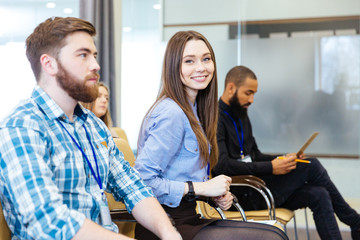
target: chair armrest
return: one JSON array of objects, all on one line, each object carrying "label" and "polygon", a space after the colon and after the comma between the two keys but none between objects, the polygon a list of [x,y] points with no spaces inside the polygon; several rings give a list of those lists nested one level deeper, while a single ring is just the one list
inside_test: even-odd
[{"label": "chair armrest", "polygon": [[276,220],[275,205],[273,196],[271,192],[266,186],[265,182],[261,179],[255,176],[251,175],[241,175],[239,176],[232,176],[232,182],[231,187],[250,187],[254,189],[260,193],[264,199],[266,203],[269,212],[269,216],[270,220]]},{"label": "chair armrest", "polygon": [[251,180],[255,182],[257,182],[263,185],[266,185],[265,181],[258,177],[251,175],[241,175],[237,176],[232,176],[233,183],[234,182],[244,182],[251,181]]}]

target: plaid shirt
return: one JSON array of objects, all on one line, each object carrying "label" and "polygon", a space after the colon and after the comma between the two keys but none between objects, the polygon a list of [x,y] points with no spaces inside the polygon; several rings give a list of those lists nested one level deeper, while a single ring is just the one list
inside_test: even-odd
[{"label": "plaid shirt", "polygon": [[[131,168],[117,148],[105,124],[92,113],[78,104],[74,112],[74,121],[70,122],[68,118],[57,104],[39,87],[35,86],[32,97],[19,104],[10,115],[0,123],[0,195],[6,220],[13,234],[13,239],[71,239],[82,225],[86,217],[99,224],[101,191],[82,153],[71,138],[62,127],[59,122],[65,127],[84,151],[96,173],[96,166],[91,146],[89,140],[94,148],[98,164],[103,189],[113,194],[116,200],[123,201],[130,213],[136,204],[144,198],[153,196],[151,190],[143,183],[135,169]],[[90,135],[88,140],[83,125]],[[116,231],[116,227],[113,223],[113,230]]]}]

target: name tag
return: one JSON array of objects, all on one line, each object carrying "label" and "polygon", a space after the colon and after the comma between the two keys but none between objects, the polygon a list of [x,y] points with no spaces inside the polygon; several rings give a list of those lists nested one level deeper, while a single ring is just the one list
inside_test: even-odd
[{"label": "name tag", "polygon": [[237,161],[248,163],[252,162],[251,156],[249,155],[245,156],[242,160],[242,158],[238,158]]},{"label": "name tag", "polygon": [[105,196],[100,202],[100,209],[101,225],[106,228],[111,230],[112,222],[108,205],[107,204],[107,200],[104,192],[103,196]]}]

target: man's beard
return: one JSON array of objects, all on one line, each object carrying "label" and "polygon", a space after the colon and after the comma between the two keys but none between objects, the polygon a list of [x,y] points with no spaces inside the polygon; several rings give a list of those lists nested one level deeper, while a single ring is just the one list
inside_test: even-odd
[{"label": "man's beard", "polygon": [[63,67],[63,65],[58,60],[58,72],[56,76],[56,79],[58,83],[63,90],[68,93],[68,95],[77,101],[88,102],[90,102],[95,101],[98,95],[98,84],[93,84],[89,86],[88,85],[88,79],[92,78],[96,76],[99,78],[99,74],[94,72],[95,73],[88,74],[82,82]]},{"label": "man's beard", "polygon": [[241,105],[237,97],[237,90],[234,95],[231,97],[229,101],[231,110],[232,110],[232,114],[237,118],[241,118],[242,119],[247,116],[247,108],[244,107],[247,106],[248,106],[252,103],[249,103]]}]

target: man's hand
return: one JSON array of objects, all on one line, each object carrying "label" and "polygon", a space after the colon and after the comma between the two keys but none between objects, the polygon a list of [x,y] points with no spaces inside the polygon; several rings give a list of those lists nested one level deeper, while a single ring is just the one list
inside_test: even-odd
[{"label": "man's hand", "polygon": [[286,174],[295,169],[296,169],[296,164],[295,160],[296,158],[296,154],[294,153],[290,153],[280,159],[281,158],[275,158],[275,159],[271,161],[273,170],[272,173],[275,175],[281,175]]}]

